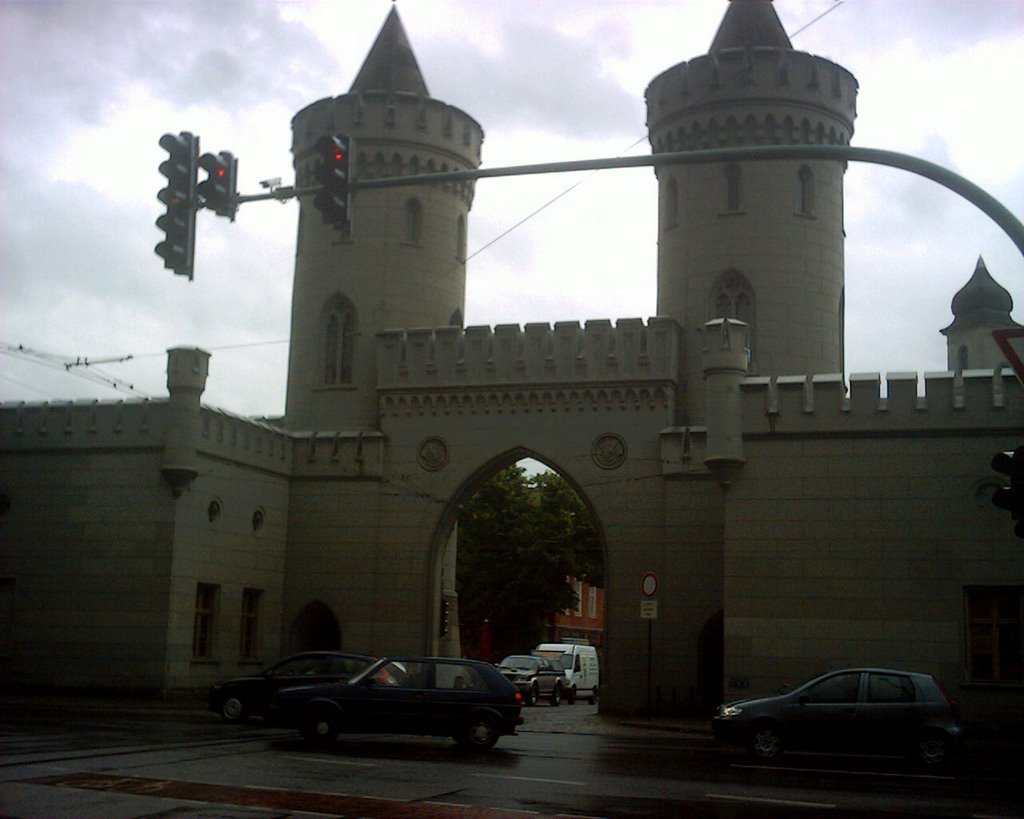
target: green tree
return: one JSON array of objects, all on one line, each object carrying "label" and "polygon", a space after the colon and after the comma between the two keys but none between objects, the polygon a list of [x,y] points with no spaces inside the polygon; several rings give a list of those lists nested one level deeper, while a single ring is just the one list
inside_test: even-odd
[{"label": "green tree", "polygon": [[590,512],[565,480],[553,472],[527,477],[523,468],[514,465],[496,474],[465,504],[459,518],[457,584],[464,652],[490,659],[527,650],[544,638],[545,625],[553,615],[578,603],[567,578],[574,577],[600,586],[603,582],[603,555]]}]

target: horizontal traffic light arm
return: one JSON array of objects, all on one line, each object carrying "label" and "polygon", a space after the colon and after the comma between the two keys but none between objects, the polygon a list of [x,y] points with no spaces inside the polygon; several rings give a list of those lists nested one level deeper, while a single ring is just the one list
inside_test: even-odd
[{"label": "horizontal traffic light arm", "polygon": [[[634,157],[616,157],[481,169],[463,170],[361,180],[357,178],[350,180],[349,187],[354,191],[502,177],[605,169],[628,168],[738,161],[773,160],[830,160],[863,162],[899,168],[929,179],[956,193],[979,208],[1001,228],[1024,256],[1024,224],[996,199],[971,181],[941,166],[910,155],[885,150],[837,145],[787,145],[783,146],[757,146],[663,153]],[[282,187],[266,194],[238,197],[238,203],[276,199],[280,201],[322,190],[321,186],[302,188]]]}]

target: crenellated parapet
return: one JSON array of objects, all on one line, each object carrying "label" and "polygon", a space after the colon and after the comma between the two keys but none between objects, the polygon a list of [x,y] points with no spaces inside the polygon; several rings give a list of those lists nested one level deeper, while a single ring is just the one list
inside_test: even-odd
[{"label": "crenellated parapet", "polygon": [[283,473],[289,472],[295,459],[296,440],[283,430],[268,422],[236,415],[212,407],[202,407],[200,417],[200,436],[197,443],[197,451],[202,454],[245,466]]},{"label": "crenellated parapet", "polygon": [[746,145],[777,144],[849,144],[856,112],[857,81],[849,71],[826,59],[790,49],[759,47],[725,49],[675,65],[654,79],[647,88],[648,124],[655,153]]},{"label": "crenellated parapet", "polygon": [[512,325],[431,328],[388,331],[378,334],[377,372],[379,389],[456,387],[463,385],[566,384],[623,380],[673,380],[677,379],[679,326],[672,318],[653,317],[646,324],[642,319],[592,320],[582,325],[578,322],[536,323]]},{"label": "crenellated parapet", "polygon": [[[318,101],[301,110],[293,119],[293,152],[295,157],[296,183],[300,186],[315,186],[316,142],[324,133],[347,133],[354,141],[355,179],[370,179],[477,168],[480,162],[484,135],[481,127],[472,117],[455,107],[435,99],[406,91],[360,91]],[[470,182],[442,183],[437,186],[471,203],[475,185]]]},{"label": "crenellated parapet", "polygon": [[807,376],[747,377],[742,383],[744,436],[770,435],[865,434],[916,431],[937,434],[961,432],[969,429],[1018,430],[1024,427],[1024,390],[1009,369],[925,373],[923,394],[919,394],[919,379],[917,373],[891,373],[886,376],[884,395],[881,376],[876,373],[850,375],[848,390],[841,374]]},{"label": "crenellated parapet", "polygon": [[63,449],[123,447],[159,447],[163,444],[167,404],[167,399],[148,400],[45,402],[16,402],[0,403],[0,447],[6,450]]}]

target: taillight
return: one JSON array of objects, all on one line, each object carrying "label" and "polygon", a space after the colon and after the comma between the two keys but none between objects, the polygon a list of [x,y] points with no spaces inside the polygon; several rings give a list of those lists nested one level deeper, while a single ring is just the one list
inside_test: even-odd
[{"label": "taillight", "polygon": [[522,697],[521,693],[517,689],[514,696],[515,699],[515,703],[520,706],[522,705]]},{"label": "taillight", "polygon": [[950,707],[952,716],[955,721],[959,721],[958,706],[958,702],[949,695],[941,683],[936,677],[932,676],[931,678],[942,695],[943,695]]}]

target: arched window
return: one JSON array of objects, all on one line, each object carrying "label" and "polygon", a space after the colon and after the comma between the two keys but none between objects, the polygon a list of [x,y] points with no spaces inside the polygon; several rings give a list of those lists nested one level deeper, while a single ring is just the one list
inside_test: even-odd
[{"label": "arched window", "polygon": [[452,314],[449,321],[449,326],[463,327],[463,318],[461,309],[456,309]]},{"label": "arched window", "polygon": [[351,303],[341,295],[335,295],[329,302],[324,311],[322,322],[322,333],[323,380],[326,385],[348,384],[352,382],[354,350],[357,327],[356,312]]},{"label": "arched window", "polygon": [[728,212],[736,212],[741,209],[742,201],[742,169],[737,163],[730,163],[725,166],[724,173],[726,181],[726,193],[725,210]]},{"label": "arched window", "polygon": [[796,202],[796,212],[801,215],[810,216],[814,214],[814,176],[812,170],[806,165],[800,168],[797,177]]},{"label": "arched window", "polygon": [[404,211],[404,229],[403,240],[408,243],[413,244],[419,244],[421,239],[422,225],[422,207],[419,201],[414,198],[407,200]]},{"label": "arched window", "polygon": [[753,288],[747,278],[737,271],[729,270],[718,277],[712,287],[709,299],[709,319],[720,318],[732,318],[745,322],[748,326],[748,345],[753,359],[756,318],[756,305]]}]

